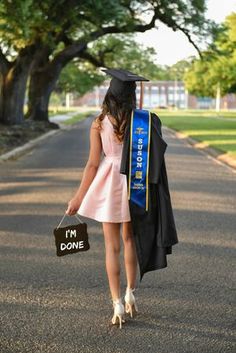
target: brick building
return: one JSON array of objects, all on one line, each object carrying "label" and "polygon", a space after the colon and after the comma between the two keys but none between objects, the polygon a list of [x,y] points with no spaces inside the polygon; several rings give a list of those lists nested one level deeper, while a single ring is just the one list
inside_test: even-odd
[{"label": "brick building", "polygon": [[[172,107],[176,107],[184,109],[215,109],[215,99],[207,97],[197,97],[189,94],[182,81],[150,81],[144,83],[144,97],[143,108],[154,108],[161,107],[165,108]],[[109,81],[105,81],[103,85],[97,87],[92,91],[77,99],[75,94],[73,96],[73,106],[101,106],[105,94],[109,86]],[[221,109],[236,109],[236,94],[229,94],[221,99]],[[137,99],[139,102],[140,90],[140,86],[138,82],[136,91],[137,93]]]}]

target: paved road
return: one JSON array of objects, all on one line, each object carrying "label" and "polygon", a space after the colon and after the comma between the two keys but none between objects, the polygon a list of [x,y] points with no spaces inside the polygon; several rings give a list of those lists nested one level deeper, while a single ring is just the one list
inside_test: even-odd
[{"label": "paved road", "polygon": [[[109,324],[112,314],[110,294],[105,269],[105,253],[101,223],[87,219],[91,248],[87,253],[69,255],[63,258],[56,257],[52,229],[59,223],[68,201],[77,189],[88,155],[90,118],[77,124],[73,129],[60,132],[16,161],[9,161],[1,166],[0,174],[1,182],[0,217],[1,230],[0,289],[1,320],[0,353],[76,353],[98,352],[109,353],[194,353],[235,352],[233,344],[234,333],[233,310],[234,289],[233,260],[235,253],[234,237],[236,227],[235,206],[235,173],[179,140],[163,128],[163,134],[168,144],[166,161],[173,207],[180,242],[173,247],[173,252],[168,259],[168,268],[147,273],[137,287],[136,293],[140,314],[133,320],[128,319],[122,330]],[[124,267],[122,263],[122,289],[124,294],[125,284]],[[66,223],[77,219],[72,217]]]}]

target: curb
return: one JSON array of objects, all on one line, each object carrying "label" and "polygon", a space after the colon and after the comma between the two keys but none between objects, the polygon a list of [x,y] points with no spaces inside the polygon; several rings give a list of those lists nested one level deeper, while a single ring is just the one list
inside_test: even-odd
[{"label": "curb", "polygon": [[175,135],[177,138],[185,140],[185,141],[195,148],[208,155],[209,155],[219,162],[221,162],[235,171],[236,167],[236,160],[225,153],[208,146],[207,143],[199,141],[196,140],[184,133],[175,130],[166,126],[163,126],[163,128]]},{"label": "curb", "polygon": [[63,124],[63,122],[57,122],[58,126],[59,124],[59,129],[52,130],[44,134],[43,134],[36,138],[29,141],[23,145],[16,148],[4,154],[0,155],[0,163],[3,163],[8,160],[14,160],[32,149],[39,143],[46,138],[55,134],[63,131],[64,130],[69,130],[73,129],[74,124],[68,125]]},{"label": "curb", "polygon": [[36,138],[29,141],[25,144],[10,151],[4,154],[0,155],[0,163],[2,163],[6,161],[11,159],[15,159],[29,151],[35,146],[43,140],[50,136],[51,136],[61,131],[62,130],[61,128],[59,129],[53,130],[46,133]]}]

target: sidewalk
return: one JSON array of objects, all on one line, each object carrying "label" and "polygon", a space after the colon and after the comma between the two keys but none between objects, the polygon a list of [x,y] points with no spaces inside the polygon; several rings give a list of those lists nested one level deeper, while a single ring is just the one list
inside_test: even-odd
[{"label": "sidewalk", "polygon": [[179,139],[181,139],[195,148],[208,155],[216,159],[218,162],[223,163],[231,168],[235,169],[236,171],[236,159],[221,151],[219,151],[211,147],[209,147],[207,143],[201,142],[196,140],[184,133],[180,132],[177,131],[171,128],[164,126],[163,125],[163,130],[169,131],[170,133]]},{"label": "sidewalk", "polygon": [[76,111],[66,114],[60,114],[49,117],[49,121],[52,122],[57,123],[60,127],[60,129],[51,130],[45,133],[44,133],[38,137],[29,141],[21,146],[15,148],[1,155],[0,156],[0,163],[4,162],[10,159],[16,159],[22,155],[29,151],[37,145],[49,137],[59,133],[64,130],[70,130],[72,127],[72,125],[67,125],[63,124],[63,122],[78,114],[80,112]]},{"label": "sidewalk", "polygon": [[49,121],[56,123],[58,123],[61,127],[61,123],[62,123],[67,120],[76,115],[80,112],[78,111],[74,111],[76,112],[71,112],[67,114],[60,114],[54,115],[49,117]]}]

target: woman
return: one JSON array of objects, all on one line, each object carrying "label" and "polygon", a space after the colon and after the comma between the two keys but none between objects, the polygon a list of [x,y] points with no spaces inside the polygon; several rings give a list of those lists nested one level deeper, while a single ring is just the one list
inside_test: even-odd
[{"label": "woman", "polygon": [[[112,79],[110,86],[105,96],[102,106],[102,112],[92,123],[90,131],[90,149],[89,158],[85,168],[80,186],[73,198],[69,201],[66,213],[73,216],[76,212],[80,215],[94,219],[102,223],[105,241],[106,261],[106,268],[113,305],[114,310],[114,314],[112,318],[112,324],[119,323],[120,329],[125,321],[124,316],[125,311],[133,317],[133,312],[137,313],[137,306],[133,292],[134,292],[136,284],[137,264],[137,257],[130,215],[127,192],[127,185],[126,176],[120,173],[120,166],[124,133],[132,111],[136,106],[135,82],[125,82],[123,89],[121,81],[117,86],[117,80]],[[127,285],[125,296],[125,306],[123,305],[120,290],[120,263],[119,259],[120,251],[120,230],[122,226],[122,236],[124,247],[124,257]],[[105,152],[105,156],[100,163],[101,152]],[[118,86],[120,92],[116,94]]]}]

